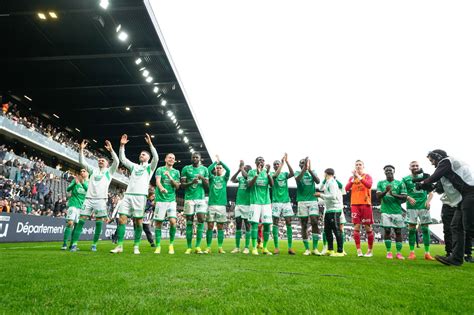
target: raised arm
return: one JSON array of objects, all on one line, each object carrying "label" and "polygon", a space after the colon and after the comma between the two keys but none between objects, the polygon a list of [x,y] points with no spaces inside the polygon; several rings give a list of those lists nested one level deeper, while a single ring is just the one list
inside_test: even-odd
[{"label": "raised arm", "polygon": [[272,177],[275,178],[279,176],[281,172],[285,162],[285,158],[283,157],[279,166],[277,170],[273,173]]},{"label": "raised arm", "polygon": [[66,189],[67,192],[71,192],[76,184],[77,179],[75,178],[68,186]]},{"label": "raised arm", "polygon": [[152,157],[150,164],[152,172],[154,172],[157,167],[159,161],[159,157],[157,151],[152,142],[150,135],[146,133],[145,136],[145,140],[149,146]]},{"label": "raised arm", "polygon": [[[250,188],[254,186],[258,177],[259,173],[262,170],[259,168],[258,167],[255,173],[256,174],[249,173],[247,179],[247,186]],[[254,175],[253,176],[253,177],[250,176]]]},{"label": "raised arm", "polygon": [[273,178],[270,174],[270,166],[268,163],[265,167],[267,172],[268,183],[270,187],[273,187],[274,183],[274,179]]},{"label": "raised arm", "polygon": [[370,189],[372,187],[373,181],[370,175],[366,174],[365,175],[363,178],[360,178],[360,182],[368,189]]},{"label": "raised arm", "polygon": [[285,153],[285,161],[287,165],[289,172],[288,178],[290,178],[294,177],[294,173],[293,169],[290,164],[289,165],[287,153]]},{"label": "raised arm", "polygon": [[227,182],[228,180],[229,182],[230,174],[230,170],[228,166],[226,164],[221,161],[220,163],[224,169],[225,170],[225,174],[224,176]]},{"label": "raised arm", "polygon": [[130,171],[132,171],[134,164],[126,158],[125,151],[125,145],[129,142],[128,137],[125,133],[121,137],[120,143],[119,154],[119,159],[122,164]]},{"label": "raised arm", "polygon": [[[238,179],[237,178],[240,172],[243,171],[244,163],[243,159],[242,161],[241,159],[239,166],[239,168],[236,173],[232,176],[231,181],[233,183],[238,183]],[[245,176],[244,176],[245,178],[247,177]]]},{"label": "raised arm", "polygon": [[105,143],[106,143],[105,147],[111,154],[113,162],[110,167],[109,170],[112,176],[117,170],[120,162],[119,158],[113,149],[112,145],[109,140],[106,140]]},{"label": "raised arm", "polygon": [[89,173],[92,173],[94,170],[94,168],[89,165],[86,161],[84,155],[84,150],[87,145],[87,141],[85,140],[84,140],[80,143],[79,158],[79,162],[81,166],[82,167],[86,169]]}]

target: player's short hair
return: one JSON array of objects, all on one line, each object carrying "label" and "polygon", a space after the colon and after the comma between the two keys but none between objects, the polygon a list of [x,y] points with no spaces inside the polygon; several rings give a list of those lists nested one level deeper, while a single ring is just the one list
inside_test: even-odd
[{"label": "player's short hair", "polygon": [[257,163],[259,159],[265,160],[264,159],[262,156],[258,156],[255,160],[255,163]]},{"label": "player's short hair", "polygon": [[110,160],[105,156],[99,156],[99,159],[103,159],[104,160],[109,164],[110,164]]},{"label": "player's short hair", "polygon": [[194,154],[193,152],[191,156],[197,156],[201,157],[201,154],[198,152],[194,152]]},{"label": "player's short hair", "polygon": [[328,168],[324,171],[327,175],[334,176],[335,174],[335,172],[333,168]]},{"label": "player's short hair", "polygon": [[142,154],[140,153],[145,153],[150,157],[151,157],[151,153],[145,150],[143,150],[139,153]]},{"label": "player's short hair", "polygon": [[275,164],[281,164],[281,161],[280,160],[276,160],[272,163]]},{"label": "player's short hair", "polygon": [[365,165],[363,161],[359,159],[354,162],[357,163],[359,162],[363,164],[364,165]]},{"label": "player's short hair", "polygon": [[410,165],[416,163],[420,163],[417,161],[412,161],[408,164]]},{"label": "player's short hair", "polygon": [[166,159],[169,155],[174,155],[174,153],[167,153],[165,156]]},{"label": "player's short hair", "polygon": [[384,170],[387,168],[393,168],[391,169],[395,170],[395,167],[392,165],[387,165],[383,167],[383,171]]}]

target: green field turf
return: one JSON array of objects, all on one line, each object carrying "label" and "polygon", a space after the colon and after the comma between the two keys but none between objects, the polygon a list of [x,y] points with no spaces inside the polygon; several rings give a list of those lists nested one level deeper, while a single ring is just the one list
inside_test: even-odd
[{"label": "green field turf", "polygon": [[[474,264],[465,264],[461,267],[447,267],[436,262],[423,261],[423,250],[417,249],[418,261],[387,261],[383,244],[376,244],[374,258],[357,258],[353,244],[347,244],[346,249],[349,255],[341,258],[329,257],[304,256],[301,241],[296,241],[298,256],[288,256],[282,246],[282,254],[278,256],[250,256],[229,253],[234,243],[226,239],[225,248],[228,253],[223,255],[184,255],[184,240],[178,240],[175,245],[176,255],[167,255],[167,240],[162,245],[162,255],[155,255],[147,242],[141,244],[142,255],[132,255],[132,243],[125,243],[125,254],[113,255],[107,252],[114,247],[109,241],[99,242],[99,251],[95,253],[89,251],[90,242],[79,242],[80,252],[74,253],[59,250],[60,243],[30,243],[0,244],[0,313],[74,313],[79,312],[122,313],[315,313],[319,312],[342,313],[474,313],[474,298],[472,287],[474,276]],[[433,246],[432,254],[443,254],[443,246]],[[408,246],[404,245],[404,254],[408,255]]]}]

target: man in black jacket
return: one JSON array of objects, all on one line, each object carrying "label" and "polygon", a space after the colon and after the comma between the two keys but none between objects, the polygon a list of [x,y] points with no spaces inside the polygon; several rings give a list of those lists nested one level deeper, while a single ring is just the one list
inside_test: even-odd
[{"label": "man in black jacket", "polygon": [[422,189],[430,189],[433,184],[439,181],[441,182],[445,193],[452,202],[459,204],[455,212],[451,224],[453,240],[453,253],[448,257],[437,255],[435,258],[440,262],[446,265],[460,266],[463,264],[463,260],[465,245],[465,235],[471,238],[474,234],[474,175],[466,164],[452,157],[448,156],[446,152],[442,150],[434,150],[429,152],[427,157],[436,168],[435,172],[428,178],[422,181],[418,186]]}]

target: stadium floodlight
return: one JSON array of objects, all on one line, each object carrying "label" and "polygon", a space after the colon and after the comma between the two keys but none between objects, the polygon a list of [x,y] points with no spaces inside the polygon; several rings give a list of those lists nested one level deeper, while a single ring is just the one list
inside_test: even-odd
[{"label": "stadium floodlight", "polygon": [[51,11],[49,12],[48,12],[51,18],[56,19],[58,18],[57,14],[55,12]]},{"label": "stadium floodlight", "polygon": [[150,126],[150,123],[148,122],[145,123],[146,126]]},{"label": "stadium floodlight", "polygon": [[23,96],[27,99],[27,100],[32,101],[32,99],[26,95]]},{"label": "stadium floodlight", "polygon": [[141,71],[142,71],[146,69],[147,68],[143,67],[138,70]]},{"label": "stadium floodlight", "polygon": [[163,106],[166,106],[167,104],[167,102],[164,98],[161,102],[162,107]]},{"label": "stadium floodlight", "polygon": [[118,33],[121,29],[121,24],[119,24],[116,28],[116,32]]},{"label": "stadium floodlight", "polygon": [[191,153],[194,153],[194,149],[192,147],[190,150]]},{"label": "stadium floodlight", "polygon": [[37,14],[40,19],[45,20],[46,20],[46,15],[40,12],[40,13]]},{"label": "stadium floodlight", "polygon": [[100,0],[99,6],[100,5],[103,9],[107,9],[109,5],[109,1],[107,0]]},{"label": "stadium floodlight", "polygon": [[159,89],[159,87],[154,87],[153,91],[154,93],[158,93]]},{"label": "stadium floodlight", "polygon": [[179,134],[183,134],[183,130],[181,129],[179,129],[178,132]]},{"label": "stadium floodlight", "polygon": [[149,71],[148,70],[144,70],[142,74],[144,77],[148,77],[149,73]]},{"label": "stadium floodlight", "polygon": [[183,139],[184,142],[187,143],[189,142],[188,138],[185,136]]},{"label": "stadium floodlight", "polygon": [[97,143],[97,140],[93,139],[91,140],[95,143]]},{"label": "stadium floodlight", "polygon": [[173,120],[173,123],[175,123],[177,122],[176,118],[173,118],[172,122]]},{"label": "stadium floodlight", "polygon": [[57,114],[53,114],[53,116],[59,119],[60,118]]},{"label": "stadium floodlight", "polygon": [[153,81],[153,77],[150,76],[146,78],[146,81],[149,83]]},{"label": "stadium floodlight", "polygon": [[130,107],[125,107],[126,112],[127,111],[130,111],[131,110]]},{"label": "stadium floodlight", "polygon": [[173,116],[173,112],[171,111],[167,111],[167,113],[168,117],[169,117]]},{"label": "stadium floodlight", "polygon": [[141,64],[142,60],[141,58],[137,58],[135,61],[136,65],[137,65]]},{"label": "stadium floodlight", "polygon": [[118,36],[119,40],[123,41],[127,40],[128,36],[128,34],[126,32],[122,31],[121,31]]},{"label": "stadium floodlight", "polygon": [[151,135],[151,138],[155,138],[155,136],[153,135]]},{"label": "stadium floodlight", "polygon": [[76,128],[75,129],[76,131],[81,132],[80,129]]}]

